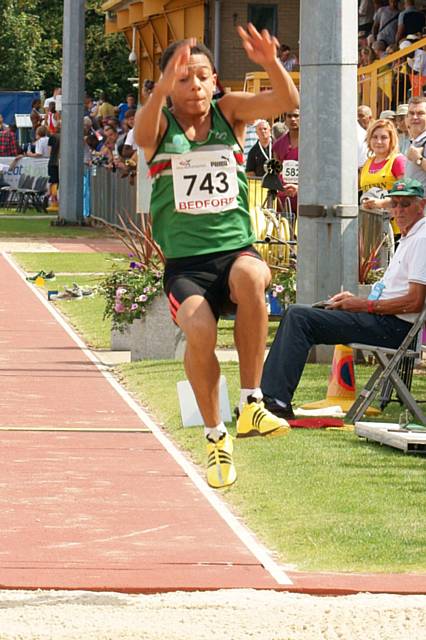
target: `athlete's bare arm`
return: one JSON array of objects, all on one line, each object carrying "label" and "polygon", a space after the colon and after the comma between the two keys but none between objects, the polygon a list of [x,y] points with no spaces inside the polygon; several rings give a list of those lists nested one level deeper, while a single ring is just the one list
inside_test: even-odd
[{"label": "athlete's bare arm", "polygon": [[166,97],[172,93],[175,83],[187,73],[187,69],[190,56],[190,47],[196,43],[195,39],[190,39],[177,49],[167,65],[160,79],[156,84],[154,89],[146,104],[138,110],[135,117],[134,138],[136,144],[144,149],[146,159],[150,160],[154,154],[167,125],[167,121],[165,117],[162,113],[162,109],[166,102]]},{"label": "athlete's bare arm", "polygon": [[243,46],[249,59],[262,67],[268,74],[271,84],[271,90],[255,94],[244,92],[233,92],[225,95],[219,101],[221,109],[237,135],[243,130],[246,123],[258,118],[263,118],[267,119],[285,112],[291,111],[299,106],[299,94],[290,76],[284,68],[277,57],[277,49],[278,41],[265,30],[259,33],[253,24],[249,24],[246,31],[243,27],[238,27],[238,32],[242,40]]}]

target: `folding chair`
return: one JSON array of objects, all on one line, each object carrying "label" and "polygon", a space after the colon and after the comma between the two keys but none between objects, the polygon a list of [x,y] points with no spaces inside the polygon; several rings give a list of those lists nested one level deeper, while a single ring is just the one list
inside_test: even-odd
[{"label": "folding chair", "polygon": [[373,353],[378,363],[377,367],[347,414],[345,420],[353,424],[360,419],[371,404],[378,392],[387,380],[391,383],[398,395],[402,403],[420,423],[426,425],[426,417],[399,374],[398,367],[404,357],[416,358],[420,357],[420,348],[415,350],[409,348],[416,339],[426,320],[426,307],[425,307],[398,348],[394,349],[371,345],[355,343],[351,343],[349,347]]},{"label": "folding chair", "polygon": [[25,174],[21,174],[19,178],[18,185],[14,186],[7,185],[0,188],[2,199],[2,203],[4,207],[11,208],[16,205],[16,196],[17,190],[23,188],[28,180],[28,176]]}]

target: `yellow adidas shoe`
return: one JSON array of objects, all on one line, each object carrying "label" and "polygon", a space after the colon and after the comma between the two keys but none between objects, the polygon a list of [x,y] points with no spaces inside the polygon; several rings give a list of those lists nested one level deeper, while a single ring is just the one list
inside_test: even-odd
[{"label": "yellow adidas shoe", "polygon": [[232,456],[233,450],[233,444],[231,435],[227,433],[216,442],[212,441],[208,439],[207,444],[207,454],[208,458],[207,467],[207,481],[210,486],[214,488],[221,488],[232,485],[235,481],[237,476]]},{"label": "yellow adidas shoe", "polygon": [[290,428],[288,423],[284,418],[279,418],[265,408],[263,401],[253,401],[245,404],[237,420],[237,438],[241,438],[261,436],[279,436],[289,434]]}]

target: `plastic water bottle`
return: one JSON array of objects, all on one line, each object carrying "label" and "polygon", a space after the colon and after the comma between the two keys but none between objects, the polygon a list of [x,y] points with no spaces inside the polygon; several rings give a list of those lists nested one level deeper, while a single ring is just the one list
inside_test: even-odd
[{"label": "plastic water bottle", "polygon": [[92,164],[91,170],[93,178],[94,177],[95,177],[97,172],[96,169],[96,164]]},{"label": "plastic water bottle", "polygon": [[368,297],[369,300],[378,300],[381,296],[385,286],[383,282],[379,281],[374,284],[370,293]]}]

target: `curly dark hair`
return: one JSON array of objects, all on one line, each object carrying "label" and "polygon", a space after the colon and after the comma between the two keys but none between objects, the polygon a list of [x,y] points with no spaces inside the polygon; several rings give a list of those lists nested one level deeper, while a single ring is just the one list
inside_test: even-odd
[{"label": "curly dark hair", "polygon": [[[184,44],[185,40],[180,40],[173,43],[166,48],[161,57],[159,64],[161,72],[164,72],[165,68],[178,47]],[[198,43],[190,48],[190,54],[201,54],[206,56],[210,64],[213,71],[214,71],[214,61],[212,52],[202,43]]]}]

